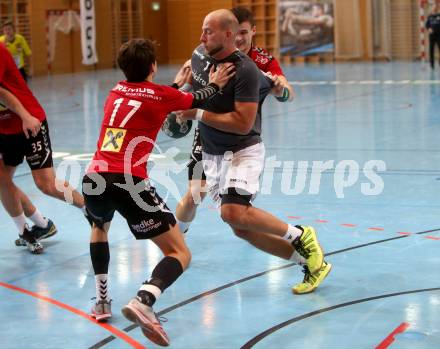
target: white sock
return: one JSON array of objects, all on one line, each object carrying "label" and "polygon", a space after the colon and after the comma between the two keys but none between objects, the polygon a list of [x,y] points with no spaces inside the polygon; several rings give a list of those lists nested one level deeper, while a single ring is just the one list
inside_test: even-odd
[{"label": "white sock", "polygon": [[48,225],[48,219],[43,216],[42,215],[37,208],[36,210],[32,215],[28,217],[33,223],[39,227],[44,228],[46,228]]},{"label": "white sock", "polygon": [[109,301],[108,292],[108,274],[98,274],[96,275],[95,276],[96,296],[96,302],[100,301],[101,300]]},{"label": "white sock", "polygon": [[19,234],[22,234],[25,228],[26,224],[26,218],[23,212],[22,214],[16,217],[12,217],[12,219],[16,225],[18,230]]},{"label": "white sock", "polygon": [[162,292],[157,286],[150,284],[144,284],[140,287],[139,291],[141,291],[141,290],[149,292],[154,295],[156,302],[160,296]]},{"label": "white sock", "polygon": [[294,262],[299,265],[305,265],[306,263],[306,259],[303,257],[295,250],[289,259],[290,260]]},{"label": "white sock", "polygon": [[191,223],[192,223],[191,221],[189,222],[179,221],[181,220],[176,219],[178,225],[182,233],[184,233],[188,230]]},{"label": "white sock", "polygon": [[291,243],[297,238],[301,236],[302,232],[302,230],[293,226],[289,224],[288,225],[288,229],[286,233],[283,237],[283,238]]}]

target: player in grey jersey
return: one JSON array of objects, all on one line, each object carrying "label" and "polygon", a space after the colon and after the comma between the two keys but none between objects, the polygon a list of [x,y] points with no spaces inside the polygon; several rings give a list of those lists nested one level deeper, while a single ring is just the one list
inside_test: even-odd
[{"label": "player in grey jersey", "polygon": [[219,200],[222,219],[229,225],[237,236],[244,239],[261,250],[276,256],[306,265],[308,277],[301,283],[293,288],[294,293],[305,293],[313,291],[330,271],[331,265],[324,262],[323,253],[312,227],[293,226],[280,220],[269,213],[254,207],[251,203],[259,188],[259,178],[263,168],[265,150],[260,136],[261,128],[261,117],[259,110],[260,71],[247,55],[236,50],[235,37],[238,27],[237,18],[228,10],[216,10],[206,16],[203,25],[201,39],[202,45],[195,50],[191,62],[193,73],[193,84],[195,89],[202,87],[211,66],[232,61],[236,66],[236,74],[223,89],[223,93],[212,98],[200,109],[182,113],[182,118],[198,120],[203,151],[203,169],[206,175],[207,186],[211,195]]}]

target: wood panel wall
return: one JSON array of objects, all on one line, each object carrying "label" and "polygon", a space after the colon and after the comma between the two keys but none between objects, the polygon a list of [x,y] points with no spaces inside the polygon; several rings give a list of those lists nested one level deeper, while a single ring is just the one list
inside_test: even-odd
[{"label": "wood panel wall", "polygon": [[[171,63],[180,64],[190,57],[193,50],[199,43],[203,18],[210,11],[221,8],[231,8],[235,0],[141,0],[143,11],[142,21],[144,37],[156,40],[160,45],[158,49],[158,62],[163,63]],[[373,0],[334,0],[336,59],[348,59],[371,60],[374,55],[371,5]],[[81,64],[80,33],[57,34],[57,47],[55,61],[52,66],[52,73],[66,73],[113,67],[114,57],[117,50],[112,43],[112,3],[117,0],[95,0],[96,11],[97,47],[99,62],[96,66],[85,66]],[[387,18],[383,26],[390,26],[392,35],[391,40],[393,45],[392,49],[394,58],[412,58],[417,56],[418,46],[418,13],[417,0],[388,0],[391,4],[391,10],[399,15]],[[29,4],[29,22],[31,37],[33,75],[48,74],[46,34],[46,10],[79,10],[79,0],[27,0]],[[275,4],[277,0],[259,0],[254,2],[265,6]],[[153,3],[159,3],[160,7],[158,11],[153,10]]]},{"label": "wood panel wall", "polygon": [[[181,63],[190,57],[193,50],[199,43],[202,22],[205,15],[215,9],[232,7],[232,0],[144,0],[144,37],[150,38],[159,42],[158,53],[158,62],[163,63]],[[56,56],[51,68],[53,73],[70,73],[98,69],[104,69],[113,67],[112,34],[112,0],[95,0],[97,37],[97,49],[99,62],[94,66],[84,66],[81,62],[80,32],[73,32],[69,34],[57,33]],[[30,0],[30,11],[32,39],[32,57],[33,75],[49,74],[47,59],[46,18],[47,10],[79,10],[79,0]],[[160,3],[160,11],[153,11],[152,3]]]},{"label": "wood panel wall", "polygon": [[204,17],[211,11],[222,8],[232,8],[232,0],[169,0],[167,13],[168,19],[168,59],[169,63],[182,63],[190,57],[194,49],[200,42],[201,28]]},{"label": "wood panel wall", "polygon": [[[157,59],[159,63],[167,63],[169,58],[168,45],[168,19],[167,15],[168,11],[168,0],[146,0],[144,6],[144,37],[151,39],[157,42]],[[153,6],[159,6],[158,10],[154,10]]]},{"label": "wood panel wall", "polygon": [[[55,60],[52,65],[52,73],[69,73],[97,69],[111,68],[112,64],[111,45],[111,16],[111,2],[108,0],[95,0],[96,12],[97,42],[97,48],[99,63],[95,66],[84,66],[81,62],[81,55],[80,32],[73,32],[69,34],[58,32],[56,39],[56,49]],[[30,0],[30,5],[31,17],[30,24],[32,36],[32,62],[34,75],[48,74],[46,26],[47,26],[46,15],[48,10],[75,10],[79,11],[79,0]]]}]

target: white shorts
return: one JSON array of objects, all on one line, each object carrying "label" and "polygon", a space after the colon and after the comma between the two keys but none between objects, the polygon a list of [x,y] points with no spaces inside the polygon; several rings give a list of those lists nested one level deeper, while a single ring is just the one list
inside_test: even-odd
[{"label": "white shorts", "polygon": [[211,197],[218,206],[222,205],[220,195],[226,194],[229,188],[234,188],[237,193],[245,195],[252,195],[252,200],[254,199],[259,189],[260,183],[260,176],[264,167],[265,149],[264,145],[261,141],[260,143],[250,146],[234,153],[228,151],[223,155],[213,155],[203,152],[202,156],[203,160],[203,168],[206,175],[207,186]]}]

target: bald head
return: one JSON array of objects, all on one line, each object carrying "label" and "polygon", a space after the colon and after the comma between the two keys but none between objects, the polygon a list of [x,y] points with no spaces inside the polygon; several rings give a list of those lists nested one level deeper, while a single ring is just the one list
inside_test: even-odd
[{"label": "bald head", "polygon": [[235,39],[239,26],[238,21],[232,12],[226,9],[221,9],[209,13],[204,19],[202,27],[202,34],[200,40],[204,47],[207,53],[216,59],[222,59],[226,57],[236,50]]},{"label": "bald head", "polygon": [[227,31],[231,31],[234,35],[237,33],[239,24],[237,19],[234,14],[230,10],[226,9],[220,9],[211,12],[205,17],[205,21],[210,20],[217,22],[221,29]]}]

